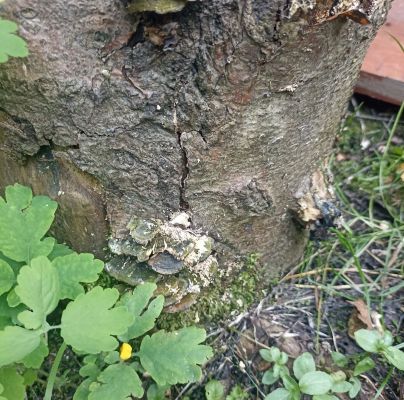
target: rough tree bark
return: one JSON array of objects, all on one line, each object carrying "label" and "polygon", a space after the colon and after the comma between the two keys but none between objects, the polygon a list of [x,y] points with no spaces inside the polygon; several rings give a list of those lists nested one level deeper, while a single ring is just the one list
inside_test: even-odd
[{"label": "rough tree bark", "polygon": [[307,223],[326,218],[330,195],[318,171],[330,150],[367,47],[385,17],[388,5],[386,0],[221,0],[202,1],[168,0],[135,1],[130,5],[118,0],[14,0],[3,5],[4,15],[19,22],[32,53],[27,60],[13,60],[0,68],[0,187],[16,181],[32,185],[36,192],[47,193],[58,201],[61,207],[55,230],[57,236],[80,250],[90,250],[102,256],[108,236],[111,250],[118,255],[108,266],[112,274],[125,273],[124,280],[134,282],[151,268],[160,273],[174,272],[181,278],[183,293],[196,293],[216,276],[227,282],[238,273],[243,257],[252,253],[261,253],[262,275],[270,276],[293,264],[301,257],[307,238]]}]

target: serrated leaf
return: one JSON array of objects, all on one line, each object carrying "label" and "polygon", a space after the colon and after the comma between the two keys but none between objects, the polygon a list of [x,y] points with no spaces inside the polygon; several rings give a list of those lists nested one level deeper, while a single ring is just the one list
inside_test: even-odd
[{"label": "serrated leaf", "polygon": [[381,336],[379,332],[375,330],[371,330],[361,329],[354,333],[355,339],[358,345],[366,351],[370,352],[375,353],[378,351],[378,347],[381,340]]},{"label": "serrated leaf", "polygon": [[56,269],[58,273],[60,282],[61,299],[68,298],[73,300],[80,294],[84,293],[84,290],[80,283],[88,283],[95,282],[98,278],[100,273],[103,269],[104,265],[102,261],[94,258],[93,254],[83,253],[81,254],[73,253],[68,255],[58,257],[53,260],[52,264]]},{"label": "serrated leaf", "polygon": [[331,377],[327,373],[320,371],[310,372],[305,374],[299,381],[299,387],[302,393],[313,395],[319,395],[326,394],[331,388],[333,383]]},{"label": "serrated leaf", "polygon": [[18,319],[22,322],[27,329],[37,329],[43,325],[46,320],[46,316],[50,314],[56,307],[60,298],[60,287],[58,273],[46,257],[41,256],[33,259],[30,265],[25,266],[21,269],[17,279],[18,284],[15,290],[16,294],[25,305],[33,311],[24,311],[18,315]]},{"label": "serrated leaf", "polygon": [[38,377],[38,370],[34,369],[28,369],[24,371],[23,375],[24,381],[24,385],[26,386],[30,386],[34,384]]},{"label": "serrated leaf", "polygon": [[355,398],[360,391],[361,389],[361,383],[359,379],[355,377],[351,377],[349,381],[351,384],[352,385],[350,390],[348,394],[351,399]]},{"label": "serrated leaf", "polygon": [[127,332],[119,337],[121,341],[125,342],[143,335],[154,327],[156,318],[160,315],[164,305],[164,297],[160,295],[150,303],[148,307],[147,306],[152,297],[157,285],[153,283],[146,283],[137,286],[132,293],[127,293],[121,297],[121,299],[118,304],[127,307],[128,310],[134,318],[133,324],[129,327]]},{"label": "serrated leaf", "polygon": [[384,352],[383,350],[383,354],[392,365],[401,371],[403,371],[404,369],[404,352],[397,348],[392,346],[389,346]]},{"label": "serrated leaf", "polygon": [[315,362],[313,357],[310,353],[306,352],[302,354],[297,358],[296,359],[293,364],[293,371],[295,376],[299,381],[303,376],[304,374],[315,371],[316,367],[315,366]]},{"label": "serrated leaf", "polygon": [[25,265],[25,262],[18,262],[11,259],[5,256],[4,254],[0,252],[0,260],[2,260],[6,262],[12,269],[14,273],[15,276],[17,276],[19,271],[21,268],[21,267]]},{"label": "serrated leaf", "polygon": [[0,331],[0,367],[20,361],[37,348],[40,342],[40,332],[29,330],[16,326],[8,326],[2,331]]},{"label": "serrated leaf", "polygon": [[64,244],[55,243],[53,248],[51,252],[48,256],[48,259],[52,261],[56,258],[59,257],[67,256],[68,255],[76,253],[66,245]]},{"label": "serrated leaf", "polygon": [[9,400],[25,400],[25,391],[24,378],[20,375],[15,367],[4,367],[0,369],[0,386],[2,386],[2,390],[0,390],[0,399]]},{"label": "serrated leaf", "polygon": [[205,386],[205,392],[206,400],[223,400],[224,398],[224,385],[220,382],[216,380],[210,380]]},{"label": "serrated leaf", "polygon": [[9,264],[4,261],[0,259],[0,295],[1,295],[9,291],[12,287],[15,281],[14,271],[13,270]]},{"label": "serrated leaf", "polygon": [[11,291],[9,291],[6,298],[7,298],[7,302],[9,306],[10,307],[14,308],[20,305],[21,303],[21,301],[18,295],[16,294],[15,289],[14,287]]},{"label": "serrated leaf", "polygon": [[90,389],[90,393],[87,400],[124,400],[129,399],[131,395],[136,398],[141,398],[144,392],[141,381],[133,368],[126,364],[116,364],[108,366],[98,377],[97,380],[100,384],[93,390]]},{"label": "serrated leaf", "polygon": [[0,196],[0,251],[7,257],[18,262],[25,262],[29,263],[31,259],[41,255],[46,256],[51,252],[54,246],[55,240],[51,238],[43,238],[53,222],[55,212],[58,204],[45,196],[37,196],[32,199],[32,193],[30,189],[20,185],[16,184],[6,188],[6,203]]},{"label": "serrated leaf", "polygon": [[168,333],[163,330],[156,333],[151,336],[145,336],[141,344],[140,350],[138,354],[142,365],[155,381],[160,386],[191,382],[199,380],[202,374],[200,365],[206,362],[212,355],[212,350],[209,346],[203,345],[199,345],[206,339],[206,332],[202,329],[194,327],[189,327]]},{"label": "serrated leaf", "polygon": [[3,294],[0,298],[0,330],[9,325],[16,324],[18,323],[17,315],[22,311],[26,308],[22,305],[15,307],[11,307],[8,305],[7,298],[6,294]]},{"label": "serrated leaf", "polygon": [[279,388],[268,394],[265,398],[265,400],[289,400],[291,399],[291,395],[289,391],[283,388]]},{"label": "serrated leaf", "polygon": [[48,355],[49,354],[49,350],[45,338],[41,337],[40,343],[38,347],[32,352],[22,359],[21,362],[26,368],[30,368],[39,369],[41,366],[44,360]]},{"label": "serrated leaf", "polygon": [[362,360],[358,362],[355,366],[353,374],[355,376],[357,376],[374,368],[375,366],[375,362],[369,357],[367,357]]},{"label": "serrated leaf", "polygon": [[75,349],[92,354],[98,353],[102,351],[112,351],[118,346],[118,342],[112,335],[122,335],[132,323],[133,319],[125,307],[118,307],[112,308],[116,302],[119,296],[119,292],[115,289],[103,289],[98,286],[85,294],[81,294],[72,302],[68,304],[62,316],[61,325],[61,335],[67,344],[71,345]]}]

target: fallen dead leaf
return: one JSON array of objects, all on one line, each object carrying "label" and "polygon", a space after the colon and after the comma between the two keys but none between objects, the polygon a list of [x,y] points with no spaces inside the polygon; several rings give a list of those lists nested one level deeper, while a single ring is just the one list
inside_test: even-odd
[{"label": "fallen dead leaf", "polygon": [[356,309],[358,313],[358,317],[360,321],[361,321],[366,325],[368,329],[373,329],[373,324],[369,308],[363,300],[364,299],[357,299],[356,301],[350,302]]}]

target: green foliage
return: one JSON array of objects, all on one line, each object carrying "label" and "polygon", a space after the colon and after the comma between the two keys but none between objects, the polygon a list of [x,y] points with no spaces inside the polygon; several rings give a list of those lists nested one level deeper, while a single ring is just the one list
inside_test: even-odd
[{"label": "green foliage", "polygon": [[[332,393],[344,393],[352,390],[353,384],[347,381],[345,373],[341,371],[331,374],[321,371],[317,371],[314,359],[310,353],[306,352],[302,354],[293,361],[293,373],[296,379],[292,377],[286,364],[288,357],[276,347],[272,347],[270,350],[264,349],[260,351],[261,356],[267,361],[273,363],[271,370],[266,371],[263,377],[263,384],[272,385],[280,379],[284,387],[277,388],[271,392],[266,396],[265,400],[277,400],[281,399],[290,400],[299,400],[305,395],[311,395],[314,400],[339,399]],[[337,359],[343,359],[338,354]]]},{"label": "green foliage", "polygon": [[200,380],[202,373],[200,365],[206,362],[212,355],[212,349],[204,345],[200,345],[206,338],[205,330],[194,327],[190,327],[181,329],[177,331],[168,333],[163,330],[156,333],[151,336],[145,336],[140,347],[139,356],[142,366],[147,370],[158,385],[161,386]]},{"label": "green foliage", "polygon": [[126,307],[113,307],[119,296],[119,292],[115,289],[103,289],[98,286],[85,294],[81,294],[72,302],[68,304],[62,316],[61,327],[61,335],[67,344],[71,345],[75,349],[86,353],[95,354],[104,351],[111,351],[117,348],[119,342],[112,336],[124,333],[132,322],[133,318]]},{"label": "green foliage", "polygon": [[164,305],[164,297],[161,295],[158,296],[149,304],[154,292],[157,288],[157,284],[151,283],[147,285],[140,285],[134,289],[133,293],[127,293],[122,296],[119,304],[126,307],[134,318],[133,322],[124,334],[119,336],[119,339],[124,342],[131,340],[143,335],[153,328],[156,319],[160,314]]},{"label": "green foliage", "polygon": [[[25,398],[25,387],[32,383],[49,352],[47,339],[49,331],[60,329],[60,335],[64,340],[54,360],[47,384],[44,400],[51,400],[58,368],[67,345],[80,355],[86,354],[80,374],[84,379],[78,387],[74,396],[74,400],[91,400],[139,398],[143,396],[143,388],[138,372],[146,372],[158,385],[149,385],[148,398],[156,400],[161,399],[168,385],[198,380],[201,376],[201,366],[212,354],[211,348],[201,344],[207,335],[204,330],[193,327],[185,328],[175,332],[160,331],[142,339],[138,353],[133,353],[129,341],[138,338],[154,328],[155,321],[162,311],[164,300],[162,296],[153,297],[157,286],[153,283],[146,283],[120,297],[119,290],[97,286],[86,292],[82,284],[95,282],[103,269],[103,262],[95,259],[91,254],[78,254],[64,245],[56,243],[54,239],[45,236],[52,223],[57,204],[45,196],[33,197],[30,189],[17,184],[6,188],[5,195],[6,200],[0,197],[0,400],[17,400]],[[51,326],[47,319],[63,298],[67,305],[61,313],[60,325]],[[120,342],[124,342],[119,353]],[[135,356],[139,361],[132,361]]]},{"label": "green foliage", "polygon": [[355,339],[358,345],[366,351],[372,353],[380,354],[391,364],[399,370],[404,371],[404,352],[400,350],[397,346],[392,345],[393,341],[392,337],[391,332],[387,331],[382,334],[377,331],[373,330],[368,330],[362,329],[355,332]]},{"label": "green foliage", "polygon": [[57,272],[46,257],[41,256],[32,260],[31,264],[21,268],[17,280],[18,284],[15,289],[15,292],[19,298],[31,311],[27,310],[22,312],[18,315],[18,320],[28,329],[37,329],[44,325],[46,321],[46,317],[56,308],[60,298],[60,285]]},{"label": "green foliage", "polygon": [[9,367],[5,367],[0,369],[0,400],[25,400],[25,390],[24,379],[17,371],[16,367],[11,366]]},{"label": "green foliage", "polygon": [[248,394],[241,386],[237,385],[232,388],[229,394],[225,397],[225,388],[223,384],[219,381],[215,380],[211,380],[206,384],[205,389],[205,394],[206,400],[246,400],[249,398]]},{"label": "green foliage", "polygon": [[348,380],[345,371],[340,370],[330,374],[322,371],[317,371],[313,356],[309,353],[303,353],[293,361],[293,373],[296,380],[290,376],[290,372],[286,364],[288,356],[275,347],[260,350],[261,357],[271,363],[272,367],[264,373],[262,381],[266,385],[272,385],[281,380],[284,387],[278,388],[274,390],[266,396],[265,400],[275,400],[279,399],[298,400],[304,395],[312,395],[314,400],[339,400],[333,393],[347,393],[351,399],[356,397],[360,391],[361,387],[360,380],[356,377],[375,367],[375,362],[368,353],[381,354],[392,366],[404,371],[404,353],[398,348],[401,346],[393,346],[393,338],[391,332],[385,331],[382,335],[379,331],[362,329],[355,332],[355,338],[359,346],[363,348],[367,353],[361,353],[355,357],[356,362],[352,365],[354,369],[350,369],[351,359],[341,353],[333,352],[332,358],[336,366],[345,369],[350,376]]},{"label": "green foliage", "polygon": [[205,392],[206,400],[222,400],[224,399],[225,393],[224,387],[222,383],[216,380],[210,380],[205,386]]},{"label": "green foliage", "polygon": [[26,43],[22,38],[18,37],[15,33],[18,29],[17,24],[13,22],[8,20],[0,19],[0,64],[8,61],[9,56],[16,57],[25,57],[28,55],[28,51]]},{"label": "green foliage", "polygon": [[5,194],[6,202],[0,197],[0,251],[7,257],[15,261],[28,263],[34,258],[40,256],[46,256],[52,251],[55,241],[53,238],[42,239],[53,222],[55,212],[57,207],[57,203],[44,196],[37,196],[33,198],[31,189],[17,184],[16,185],[7,187]]},{"label": "green foliage", "polygon": [[143,390],[141,382],[136,372],[132,367],[126,364],[114,364],[107,367],[97,378],[97,383],[91,383],[92,388],[88,400],[124,400],[131,396],[138,398],[143,396]]}]

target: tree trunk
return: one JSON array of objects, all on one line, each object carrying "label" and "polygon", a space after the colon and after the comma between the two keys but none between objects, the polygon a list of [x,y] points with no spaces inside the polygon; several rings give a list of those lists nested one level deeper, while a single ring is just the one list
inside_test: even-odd
[{"label": "tree trunk", "polygon": [[297,262],[302,255],[308,234],[308,225],[316,220],[327,221],[332,196],[319,170],[329,153],[366,50],[387,12],[386,0],[335,1],[327,0],[217,0],[205,1],[163,0],[136,1],[128,7],[120,0],[14,0],[3,5],[5,15],[21,23],[21,33],[29,43],[31,55],[25,60],[15,59],[0,68],[0,187],[17,181],[31,185],[36,192],[47,193],[60,203],[60,214],[53,230],[57,236],[79,250],[103,254],[108,234],[110,249],[117,255],[107,266],[111,273],[129,282],[141,280],[153,270],[161,274],[176,273],[185,292],[192,297],[213,280],[229,283],[238,273],[245,257],[250,254],[261,254],[262,276],[273,276]]}]

